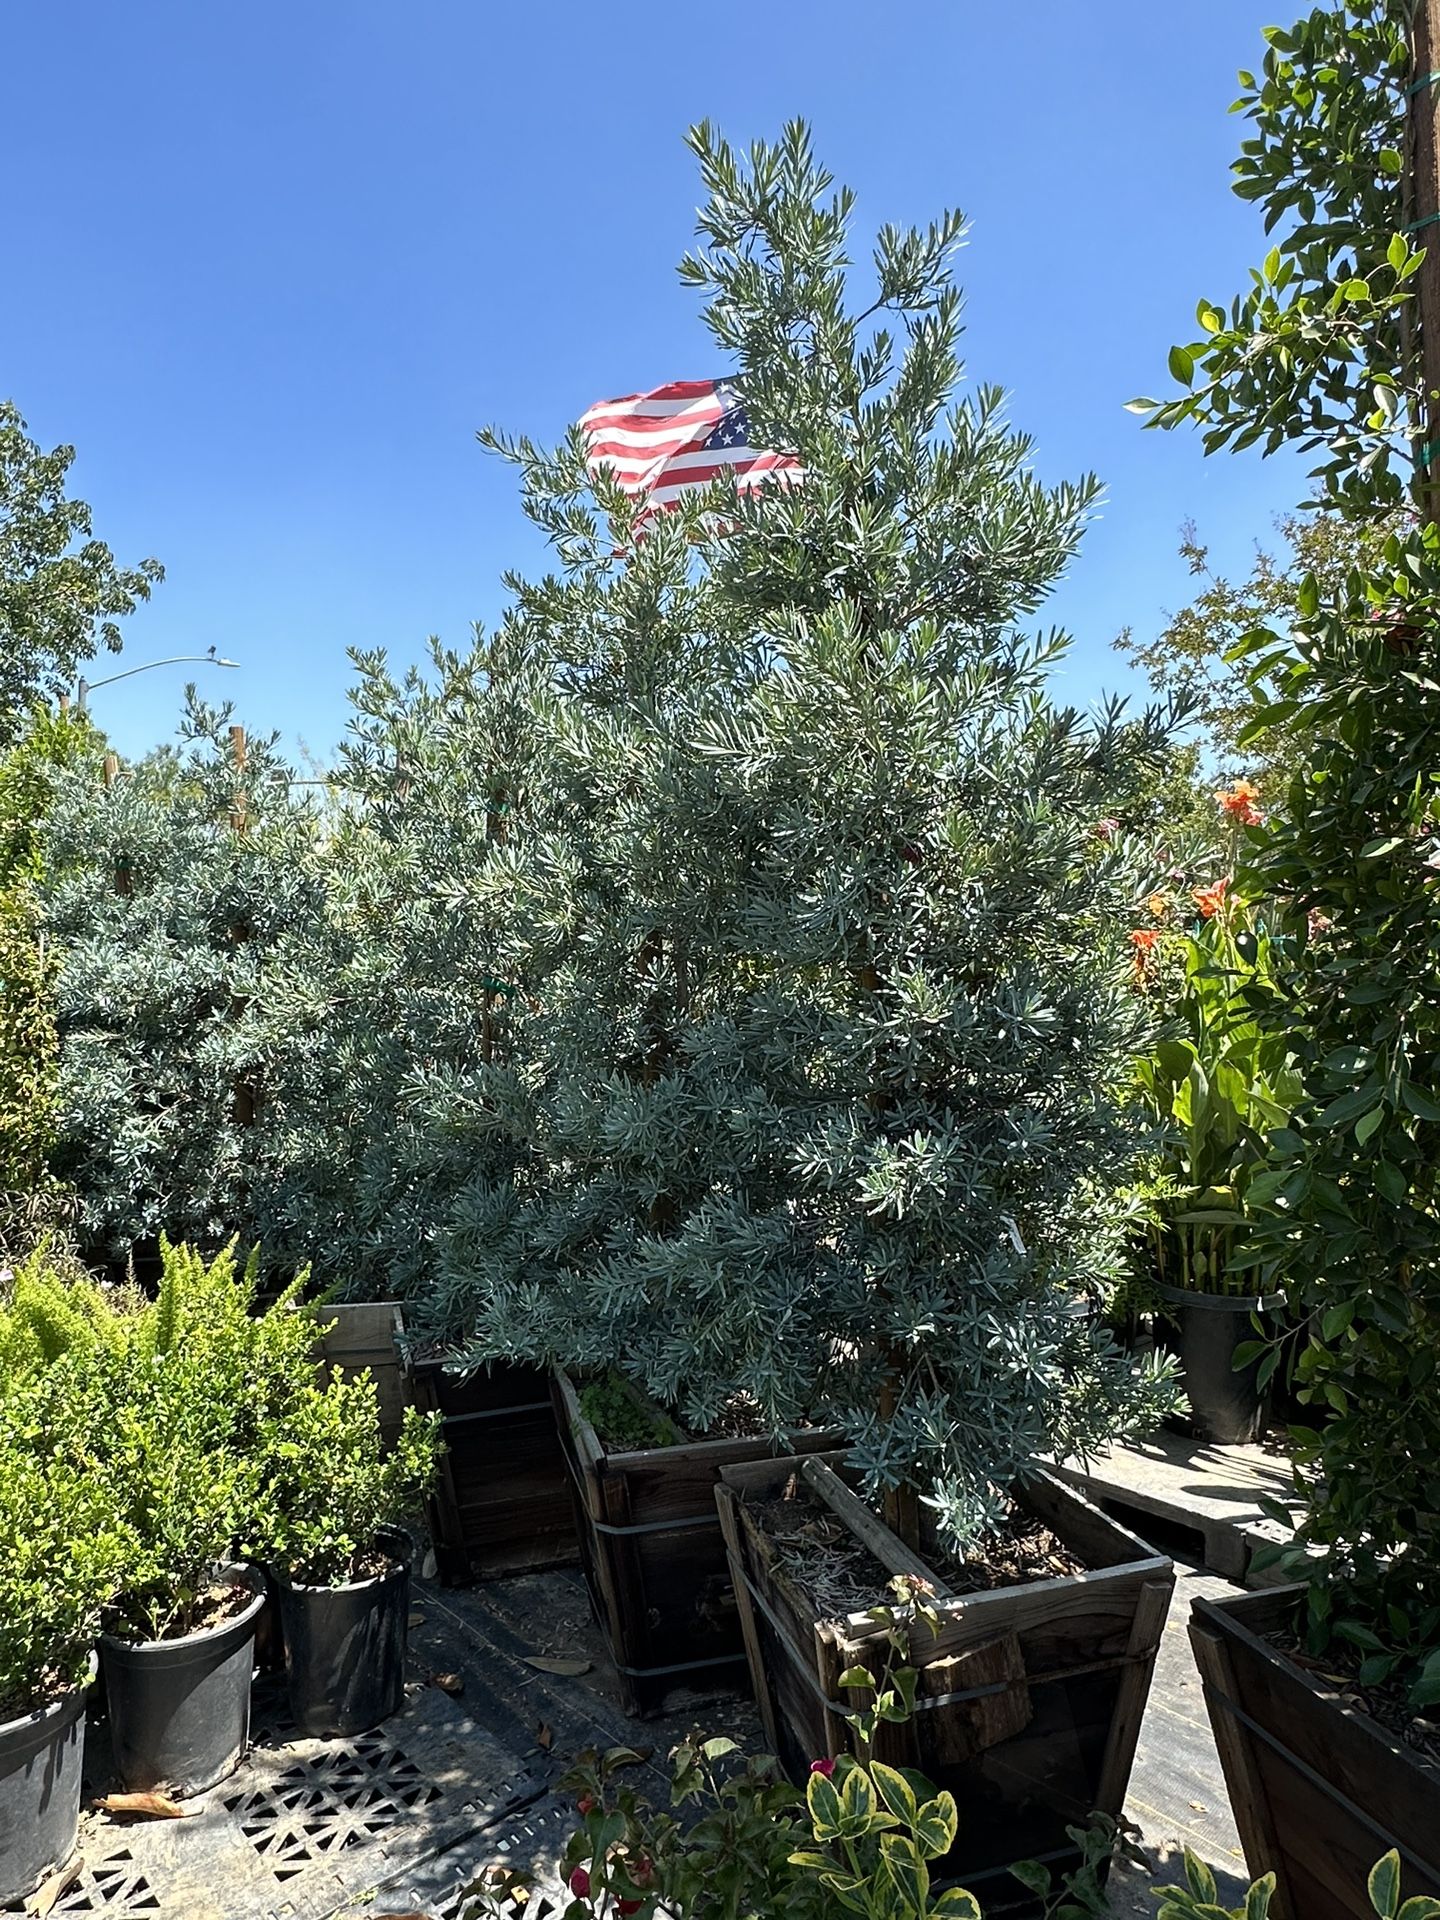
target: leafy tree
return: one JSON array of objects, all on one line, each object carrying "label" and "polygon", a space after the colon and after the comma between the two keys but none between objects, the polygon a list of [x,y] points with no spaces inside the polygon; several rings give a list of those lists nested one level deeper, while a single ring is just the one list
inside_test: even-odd
[{"label": "leafy tree", "polygon": [[120,623],[164,576],[162,567],[152,558],[130,568],[119,566],[107,544],[93,537],[90,507],[66,496],[65,486],[75,449],[61,445],[47,454],[28,435],[25,422],[11,401],[0,401],[0,748],[16,737],[33,705],[50,701],[73,688],[79,666],[94,656],[101,645],[113,651],[121,647]]},{"label": "leafy tree", "polygon": [[1257,736],[1247,729],[1256,712],[1250,659],[1238,649],[1256,628],[1286,625],[1298,617],[1301,581],[1312,575],[1326,592],[1334,590],[1352,568],[1378,563],[1391,520],[1360,524],[1331,511],[1283,516],[1276,527],[1285,548],[1279,556],[1257,545],[1249,574],[1241,581],[1216,574],[1194,525],[1183,528],[1180,553],[1200,587],[1191,603],[1168,618],[1160,633],[1145,641],[1126,628],[1117,641],[1118,648],[1145,671],[1155,689],[1186,701],[1197,739],[1183,751],[1194,792],[1195,829],[1202,834],[1214,825],[1213,791],[1216,781],[1251,780],[1266,805],[1280,803],[1292,774],[1307,756],[1313,730],[1302,708]]},{"label": "leafy tree", "polygon": [[55,1091],[58,1057],[55,998],[57,955],[43,925],[44,862],[41,847],[41,825],[60,770],[94,758],[93,736],[84,722],[37,713],[25,735],[0,757],[0,1249],[17,1257],[46,1225],[55,1225],[62,1203],[47,1162],[56,1134]]},{"label": "leafy tree", "polygon": [[544,1009],[537,1146],[550,1171],[521,1210],[522,1263],[470,1242],[475,1354],[524,1353],[627,1369],[704,1429],[740,1394],[777,1429],[823,1406],[849,1425],[856,1459],[908,1533],[924,1496],[961,1541],[985,1527],[1037,1451],[1089,1446],[1150,1415],[1165,1396],[1074,1309],[1115,1271],[1118,1233],[1108,1190],[1127,1148],[1108,1089],[1142,1036],[1144,1003],[1129,990],[1127,929],[1150,876],[1145,856],[1112,822],[1167,740],[1167,716],[1106,709],[1093,723],[1048,701],[1043,679],[1066,642],[1025,632],[1078,543],[1097,483],[1043,485],[994,388],[957,399],[960,296],[950,274],[961,218],[878,236],[871,295],[856,305],[847,273],[851,195],[833,188],[798,124],[742,160],[706,126],[691,135],[708,197],[682,278],[702,292],[715,345],[735,363],[757,441],[800,454],[804,484],[756,499],[722,489],[649,522],[602,476],[592,490],[578,439],[553,454],[491,435],[521,466],[527,510],[555,543],[558,571],[517,591],[508,629],[547,687],[533,701],[543,784],[511,824],[504,872],[529,942],[526,987]]},{"label": "leafy tree", "polygon": [[[1280,810],[1250,832],[1247,885],[1313,931],[1280,1003],[1256,1008],[1263,1021],[1281,1021],[1298,1056],[1304,1092],[1287,1124],[1269,1133],[1267,1170],[1249,1186],[1251,1209],[1263,1208],[1264,1256],[1313,1329],[1298,1366],[1303,1396],[1329,1415],[1323,1426],[1296,1428],[1308,1506],[1293,1567],[1310,1582],[1310,1630],[1317,1649],[1337,1635],[1364,1650],[1367,1682],[1403,1672],[1418,1706],[1440,1700],[1440,1398],[1435,1389],[1440,1356],[1440,1100],[1440,684],[1434,677],[1435,634],[1440,624],[1440,529],[1431,521],[1422,461],[1411,460],[1405,431],[1421,420],[1421,331],[1440,317],[1419,312],[1399,153],[1408,73],[1407,10],[1398,0],[1363,0],[1314,12],[1289,29],[1270,29],[1262,77],[1241,76],[1255,132],[1237,169],[1237,191],[1262,203],[1277,244],[1229,318],[1205,304],[1206,339],[1171,356],[1186,393],[1155,417],[1209,423],[1207,446],[1309,444],[1324,498],[1349,523],[1358,561],[1337,578],[1312,570],[1299,583],[1293,624],[1249,635],[1256,738],[1296,727],[1309,743]],[[1404,512],[1407,484],[1421,511]]]}]

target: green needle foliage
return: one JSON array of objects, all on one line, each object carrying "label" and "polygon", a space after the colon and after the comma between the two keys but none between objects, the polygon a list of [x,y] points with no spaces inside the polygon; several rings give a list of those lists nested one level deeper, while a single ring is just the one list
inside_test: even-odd
[{"label": "green needle foliage", "polygon": [[1268,1134],[1268,1166],[1248,1187],[1265,1260],[1313,1331],[1298,1368],[1302,1391],[1325,1424],[1296,1428],[1307,1511],[1290,1564],[1310,1585],[1310,1633],[1317,1651],[1337,1636],[1363,1652],[1366,1683],[1402,1677],[1416,1706],[1440,1702],[1440,1220],[1440,1099],[1440,678],[1440,531],[1433,523],[1434,493],[1409,445],[1424,434],[1419,344],[1440,315],[1420,313],[1401,185],[1409,10],[1398,0],[1365,0],[1315,11],[1290,29],[1268,29],[1263,77],[1242,76],[1254,134],[1237,169],[1237,192],[1260,203],[1278,238],[1250,293],[1206,325],[1208,340],[1171,358],[1187,396],[1159,410],[1161,424],[1212,419],[1207,446],[1302,443],[1320,452],[1316,473],[1328,504],[1358,527],[1357,561],[1341,578],[1311,573],[1300,584],[1289,630],[1260,627],[1243,638],[1258,709],[1250,734],[1298,733],[1311,743],[1278,813],[1253,834],[1247,886],[1317,932],[1263,1018],[1293,1047],[1304,1086],[1287,1123]]},{"label": "green needle foliage", "polygon": [[531,703],[543,784],[510,820],[503,869],[516,922],[530,933],[525,988],[542,1010],[531,1071],[535,1152],[549,1168],[519,1212],[491,1258],[493,1216],[441,1251],[445,1270],[472,1275],[472,1350],[624,1368],[703,1432],[736,1394],[756,1403],[775,1432],[823,1410],[846,1423],[870,1487],[924,1494],[961,1541],[991,1521],[1035,1453],[1089,1447],[1153,1416],[1166,1397],[1075,1310],[1117,1270],[1117,1211],[1106,1195],[1127,1149],[1110,1089],[1148,1017],[1128,981],[1127,928],[1148,879],[1143,856],[1110,826],[1166,748],[1168,714],[1082,716],[1049,701],[1044,680],[1066,641],[1027,629],[1078,544],[1098,483],[1045,484],[992,387],[959,396],[958,214],[919,231],[883,230],[858,300],[849,266],[851,195],[833,186],[799,124],[742,159],[706,126],[691,135],[708,198],[681,278],[703,294],[708,328],[746,396],[754,442],[799,453],[804,484],[745,500],[724,489],[641,526],[636,506],[603,479],[592,489],[577,440],[553,454],[488,435],[520,464],[528,513],[553,540],[558,570],[537,583],[516,580],[508,633],[542,685]]}]

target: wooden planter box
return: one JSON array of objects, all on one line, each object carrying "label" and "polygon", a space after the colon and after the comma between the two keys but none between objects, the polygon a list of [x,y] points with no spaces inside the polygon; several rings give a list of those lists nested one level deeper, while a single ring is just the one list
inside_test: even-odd
[{"label": "wooden planter box", "polygon": [[546,1371],[533,1366],[499,1363],[465,1378],[446,1371],[443,1357],[409,1360],[406,1377],[412,1402],[421,1410],[441,1413],[443,1446],[437,1484],[426,1505],[440,1579],[447,1585],[461,1585],[573,1563],[578,1554],[569,1488]]},{"label": "wooden planter box", "polygon": [[[799,1467],[815,1495],[845,1521],[890,1573],[921,1573],[935,1586],[942,1623],[938,1636],[919,1626],[907,1662],[918,1671],[916,1714],[905,1724],[880,1729],[873,1757],[919,1771],[954,1794],[960,1810],[959,1836],[942,1872],[975,1892],[988,1915],[1035,1906],[1007,1869],[1021,1858],[1041,1859],[1058,1874],[1080,1860],[1065,1830],[1096,1811],[1118,1815],[1123,1806],[1145,1701],[1174,1583],[1173,1565],[1065,1485],[1040,1472],[1022,1498],[1091,1570],[958,1598],[862,1504],[827,1463],[810,1460]],[[839,1675],[854,1664],[884,1672],[884,1629],[862,1613],[826,1620],[775,1563],[774,1549],[746,1503],[778,1495],[797,1462],[782,1461],[727,1469],[717,1495],[755,1688],[768,1738],[793,1778],[802,1782],[813,1760],[857,1750],[846,1714],[868,1703],[863,1693],[838,1688]]]},{"label": "wooden planter box", "polygon": [[[557,1418],[571,1483],[581,1562],[596,1619],[606,1633],[626,1712],[639,1716],[661,1710],[670,1691],[681,1685],[743,1684],[746,1656],[714,1497],[723,1467],[773,1459],[773,1448],[764,1438],[693,1440],[678,1446],[609,1453],[582,1412],[573,1382],[558,1369],[553,1382]],[[788,1436],[787,1444],[803,1453],[837,1446],[840,1435],[820,1430]]]},{"label": "wooden planter box", "polygon": [[1366,1882],[1373,1863],[1393,1847],[1401,1853],[1403,1899],[1418,1894],[1440,1897],[1440,1767],[1418,1755],[1310,1672],[1284,1657],[1262,1637],[1294,1624],[1304,1589],[1291,1586],[1193,1604],[1189,1633],[1248,1866],[1254,1876],[1273,1869],[1278,1879],[1271,1920],[1374,1920]]},{"label": "wooden planter box", "polygon": [[334,1323],[318,1342],[321,1361],[349,1376],[369,1368],[377,1386],[382,1434],[391,1445],[398,1436],[407,1399],[399,1343],[403,1327],[400,1308],[393,1302],[324,1304],[315,1309],[321,1325]]}]

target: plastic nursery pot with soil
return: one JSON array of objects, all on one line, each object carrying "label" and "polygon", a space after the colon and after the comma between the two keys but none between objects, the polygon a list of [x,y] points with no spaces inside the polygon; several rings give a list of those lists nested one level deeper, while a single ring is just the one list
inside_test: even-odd
[{"label": "plastic nursery pot with soil", "polygon": [[297,1731],[312,1738],[347,1736],[373,1728],[399,1710],[403,1702],[414,1543],[408,1532],[394,1526],[381,1528],[375,1540],[376,1570],[353,1582],[329,1586],[308,1585],[276,1576],[290,1706]]},{"label": "plastic nursery pot with soil", "polygon": [[872,1757],[919,1772],[954,1794],[963,1812],[955,1847],[935,1871],[973,1890],[988,1915],[1041,1910],[1008,1873],[1015,1861],[1038,1858],[1059,1874],[1081,1861],[1067,1828],[1086,1825],[1092,1812],[1121,1814],[1138,1732],[1174,1583],[1172,1563],[1050,1475],[1037,1471],[1016,1498],[1017,1542],[1014,1558],[979,1576],[996,1583],[956,1592],[961,1576],[919,1558],[863,1504],[829,1462],[812,1458],[727,1467],[717,1494],[754,1685],[768,1742],[798,1782],[815,1761],[858,1750],[849,1715],[869,1704],[865,1692],[839,1688],[840,1675],[859,1665],[882,1677],[890,1651],[884,1626],[868,1616],[895,1574],[919,1575],[933,1586],[940,1630],[916,1622],[904,1663],[917,1670],[917,1709],[905,1723],[878,1729]]},{"label": "plastic nursery pot with soil", "polygon": [[[629,1400],[639,1421],[635,1439],[606,1442],[582,1407],[581,1392],[567,1374],[557,1369],[553,1382],[558,1426],[573,1498],[580,1557],[594,1615],[606,1636],[626,1712],[639,1716],[661,1710],[673,1689],[742,1682],[745,1654],[715,1501],[715,1488],[724,1467],[774,1458],[774,1446],[763,1434],[696,1439],[616,1375],[606,1384]],[[804,1453],[834,1448],[842,1436],[818,1428],[786,1436],[787,1452]],[[659,1444],[643,1444],[650,1431]]]},{"label": "plastic nursery pot with soil", "polygon": [[164,1787],[176,1795],[199,1793],[221,1781],[237,1767],[247,1746],[257,1623],[265,1598],[265,1582],[258,1568],[234,1565],[216,1571],[216,1605],[223,1617],[199,1631],[171,1639],[136,1642],[105,1633],[99,1643],[114,1769],[129,1792]]},{"label": "plastic nursery pot with soil", "polygon": [[1240,1444],[1255,1441],[1264,1429],[1267,1400],[1259,1385],[1259,1359],[1237,1369],[1234,1359],[1239,1347],[1257,1337],[1252,1316],[1274,1313],[1282,1303],[1280,1295],[1227,1295],[1173,1287],[1162,1283],[1156,1289],[1175,1327],[1184,1385],[1191,1408],[1191,1426],[1199,1438],[1217,1444]]},{"label": "plastic nursery pot with soil", "polygon": [[[49,1870],[64,1864],[74,1851],[78,1825],[84,1745],[86,1687],[76,1687],[48,1706],[0,1725],[0,1908],[30,1895]],[[91,1681],[96,1669],[92,1656]]]},{"label": "plastic nursery pot with soil", "polygon": [[1440,1720],[1428,1723],[1429,1735],[1403,1706],[1376,1697],[1365,1711],[1366,1690],[1287,1651],[1303,1643],[1304,1588],[1289,1586],[1193,1603],[1189,1630],[1230,1799],[1250,1871],[1276,1873],[1272,1920],[1375,1920],[1365,1885],[1375,1858],[1395,1847],[1401,1858],[1401,1900],[1417,1895],[1440,1897]]}]

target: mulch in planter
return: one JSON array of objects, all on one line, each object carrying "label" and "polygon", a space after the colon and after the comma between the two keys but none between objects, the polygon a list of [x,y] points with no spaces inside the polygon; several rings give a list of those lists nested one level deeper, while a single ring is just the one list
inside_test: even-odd
[{"label": "mulch in planter", "polygon": [[[920,1772],[955,1795],[961,1814],[958,1841],[943,1870],[977,1892],[989,1913],[1032,1905],[1007,1870],[1017,1860],[1039,1857],[1060,1872],[1079,1861],[1066,1827],[1085,1825],[1092,1811],[1119,1814],[1174,1577],[1171,1563],[1057,1481],[1038,1474],[1020,1501],[1028,1516],[989,1570],[958,1569],[971,1582],[1024,1572],[1023,1582],[948,1593],[944,1571],[918,1558],[821,1462],[778,1461],[727,1468],[719,1499],[754,1680],[769,1740],[794,1778],[803,1779],[813,1760],[855,1751],[856,1734],[848,1716],[869,1704],[869,1692],[839,1685],[843,1672],[860,1665],[881,1680],[890,1661],[884,1626],[865,1611],[895,1574],[924,1578],[932,1585],[940,1630],[916,1624],[904,1660],[917,1674],[917,1710],[907,1723],[879,1728],[874,1757]],[[831,1606],[819,1606],[808,1590],[816,1538],[805,1536],[805,1520],[782,1538],[769,1531],[790,1479],[802,1478],[836,1520],[868,1550],[868,1561],[848,1547]]]}]

